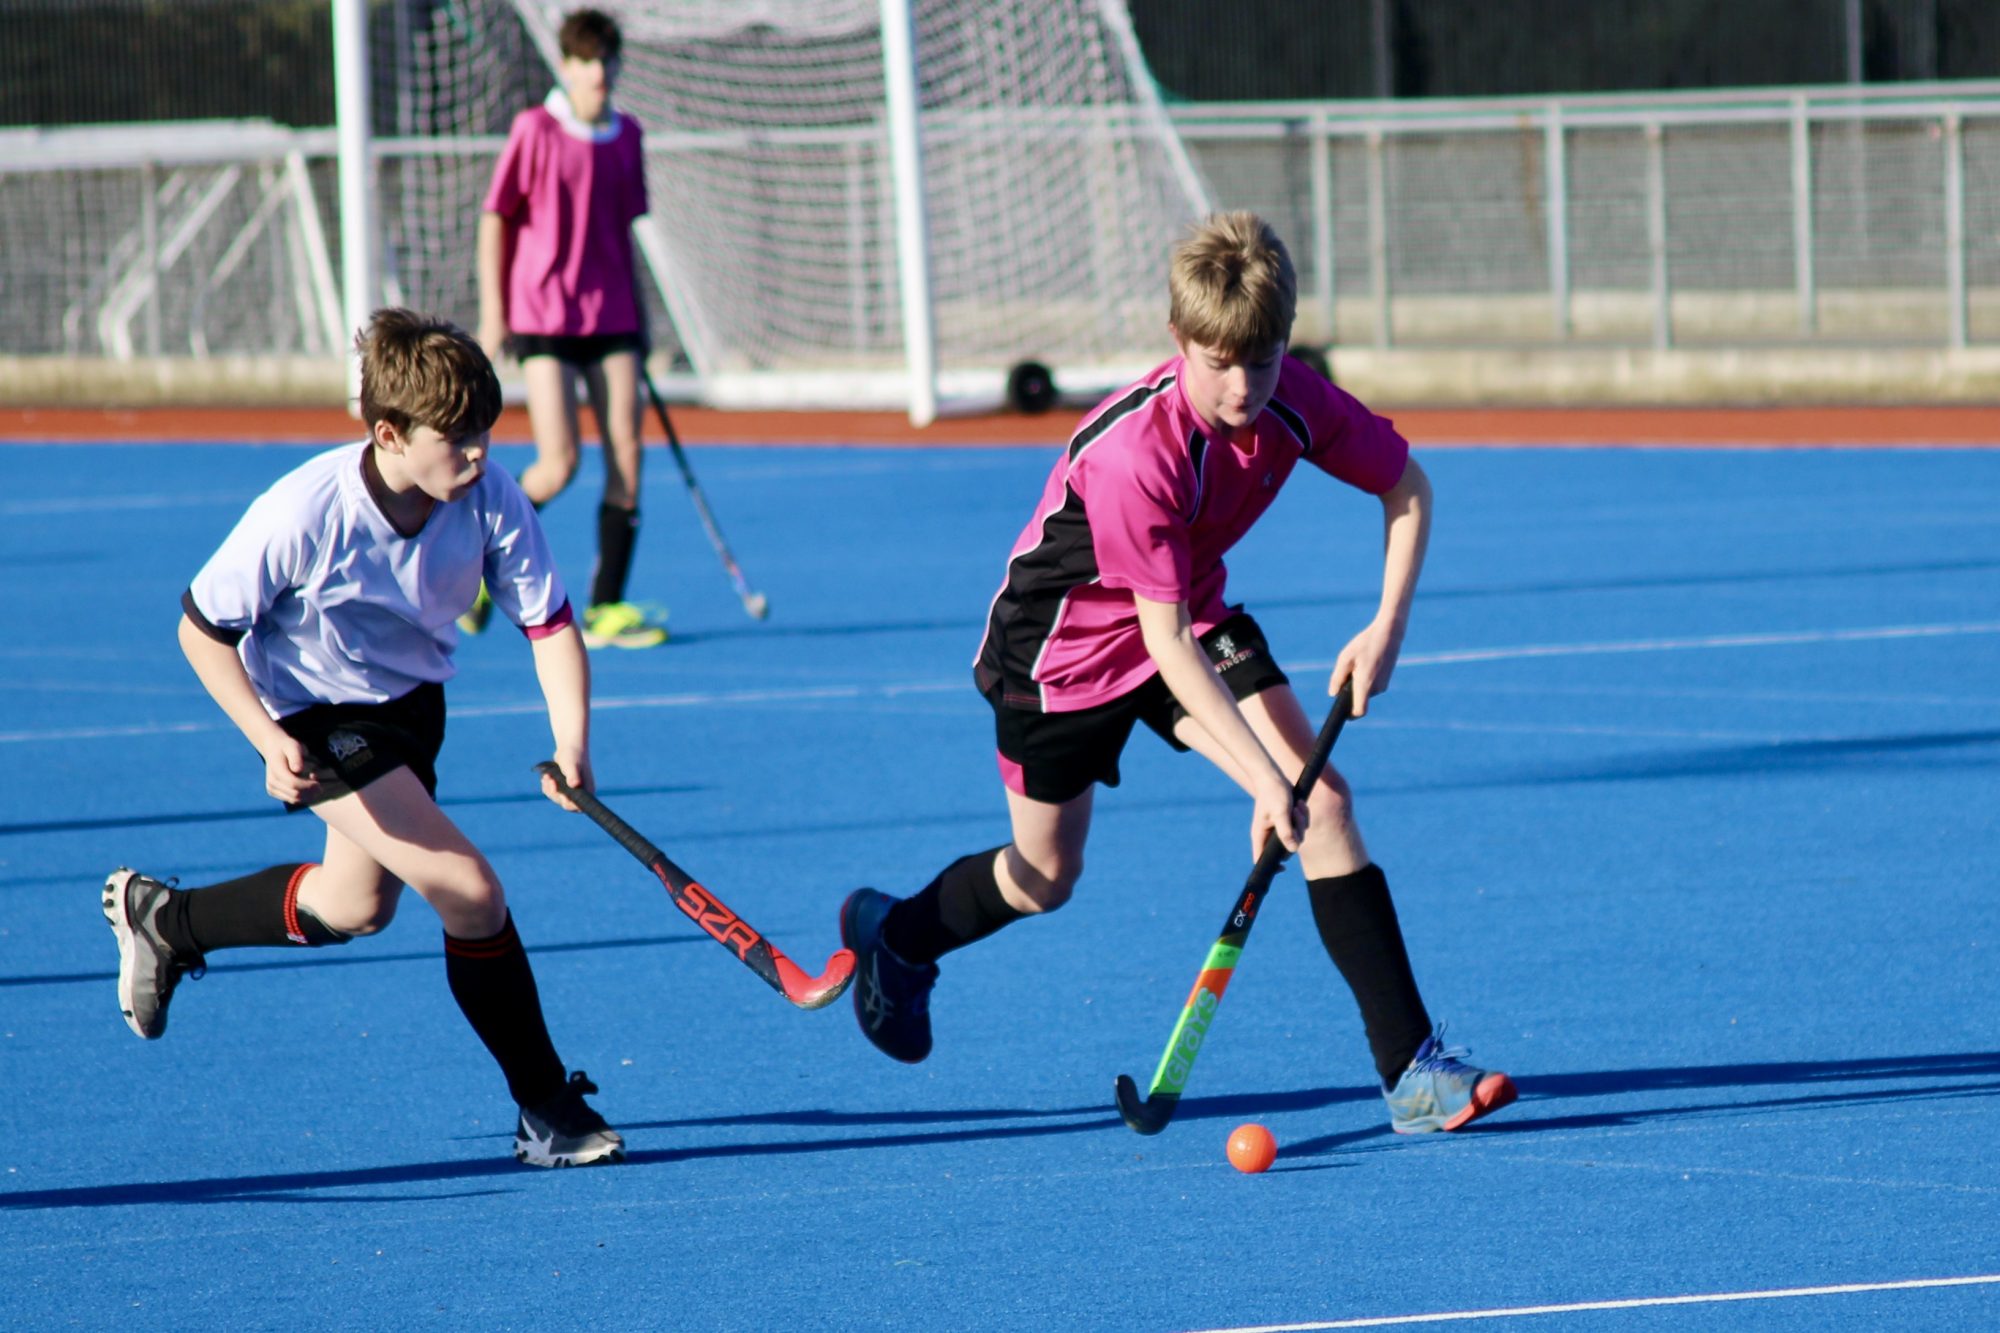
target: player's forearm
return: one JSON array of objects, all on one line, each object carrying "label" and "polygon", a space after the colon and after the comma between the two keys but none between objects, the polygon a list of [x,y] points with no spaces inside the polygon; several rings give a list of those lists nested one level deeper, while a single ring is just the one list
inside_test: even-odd
[{"label": "player's forearm", "polygon": [[1384,511],[1384,564],[1382,596],[1377,619],[1401,631],[1407,622],[1427,549],[1433,510],[1432,490],[1426,473],[1412,456],[1399,483],[1381,497]]},{"label": "player's forearm", "polygon": [[535,669],[546,703],[552,733],[558,751],[582,755],[588,753],[590,676],[587,654],[576,627],[572,624],[555,633],[531,641]]},{"label": "player's forearm", "polygon": [[476,247],[480,316],[481,320],[505,321],[505,287],[503,271],[507,237],[505,220],[498,213],[481,213],[477,230]]},{"label": "player's forearm", "polygon": [[184,614],[178,629],[179,645],[205,690],[258,751],[265,754],[272,743],[282,740],[285,734],[260,701],[235,648],[208,636]]}]

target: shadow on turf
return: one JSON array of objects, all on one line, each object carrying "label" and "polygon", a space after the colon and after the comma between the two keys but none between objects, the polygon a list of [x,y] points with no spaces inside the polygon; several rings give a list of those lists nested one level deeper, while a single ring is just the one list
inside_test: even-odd
[{"label": "shadow on turf", "polygon": [[1381,785],[1370,789],[1371,795],[1404,795],[1460,790],[1486,791],[1501,787],[1527,787],[1802,773],[1857,767],[1871,767],[1886,759],[1921,757],[1925,766],[1991,767],[2000,764],[2000,755],[1989,757],[1946,753],[2000,744],[2000,728],[1818,740],[1784,741],[1669,751],[1607,763],[1545,768],[1536,772],[1447,781]]},{"label": "shadow on turf", "polygon": [[[1686,1117],[2000,1094],[2000,1083],[1937,1083],[1937,1079],[2000,1078],[2000,1052],[1853,1060],[1677,1067],[1522,1077],[1522,1103],[1472,1132],[1478,1136],[1631,1125]],[[664,1165],[693,1160],[904,1148],[956,1142],[1038,1137],[1124,1128],[1108,1108],[1086,1106],[1051,1110],[1021,1108],[938,1111],[841,1112],[818,1110],[622,1123],[626,1132],[680,1128],[764,1125],[845,1129],[887,1125],[935,1125],[941,1128],[777,1142],[634,1150],[627,1166]],[[318,1191],[487,1179],[523,1173],[509,1157],[498,1152],[481,1159],[353,1169],[0,1193],[0,1210],[254,1202],[396,1202],[461,1196],[429,1194],[320,1195]],[[1810,1092],[1751,1100],[1713,1100],[1568,1116],[1534,1116],[1533,1109],[1556,1100],[1752,1087],[1800,1088],[1883,1080],[1912,1083],[1903,1087]],[[1295,1092],[1192,1097],[1182,1100],[1175,1120],[1215,1120],[1313,1110],[1350,1102],[1380,1104],[1373,1088],[1330,1088]],[[1373,1144],[1385,1148],[1392,1135],[1379,1121],[1365,1128],[1289,1143],[1283,1150],[1284,1171],[1328,1167],[1299,1160]]]},{"label": "shadow on turf", "polygon": [[94,1186],[0,1194],[0,1211],[61,1208],[269,1202],[367,1203],[374,1202],[403,1204],[432,1199],[446,1199],[512,1192],[506,1188],[455,1191],[447,1193],[414,1192],[405,1194],[327,1195],[318,1191],[459,1181],[476,1181],[498,1176],[521,1176],[528,1171],[508,1155],[471,1161],[439,1162],[353,1169]]},{"label": "shadow on turf", "polygon": [[[254,808],[236,810],[140,815],[90,819],[0,824],[0,837],[23,834],[102,830],[228,822],[253,819],[281,818],[290,813],[273,801]],[[530,804],[547,800],[536,786],[514,793],[441,799],[438,806],[446,809],[497,805]],[[669,785],[657,786],[601,788],[598,794],[606,799],[664,794],[681,794],[703,790],[700,786]]]},{"label": "shadow on turf", "polygon": [[[335,954],[320,950],[302,951],[271,962],[228,962],[209,969],[216,974],[241,973],[415,962],[434,963],[443,955],[436,950],[387,954]],[[537,944],[528,951],[533,956],[627,948],[640,948],[695,943],[710,937],[702,933],[632,938],[560,944]],[[116,968],[105,971],[80,973],[0,976],[0,989],[74,983],[105,983],[117,980]]]},{"label": "shadow on turf", "polygon": [[[1784,1062],[1683,1067],[1516,1077],[1522,1101],[1471,1132],[1483,1135],[1629,1126],[1694,1117],[2000,1095],[2000,1082],[1937,1082],[1941,1079],[2000,1079],[2000,1052],[1977,1053],[1814,1062]],[[1750,1099],[1676,1099],[1670,1103],[1575,1115],[1537,1115],[1547,1103],[1560,1100],[1758,1087],[1829,1089]],[[1390,1134],[1386,1124],[1367,1130],[1334,1134],[1287,1145],[1283,1154],[1289,1159],[1335,1151],[1372,1139],[1386,1139]],[[1905,1083],[1909,1086],[1833,1090],[1832,1085],[1886,1081]],[[1186,1117],[1198,1099],[1182,1102],[1181,1117]]]}]

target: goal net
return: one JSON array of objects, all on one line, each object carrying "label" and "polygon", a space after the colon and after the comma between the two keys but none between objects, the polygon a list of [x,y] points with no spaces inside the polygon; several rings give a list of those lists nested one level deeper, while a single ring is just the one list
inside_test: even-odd
[{"label": "goal net", "polygon": [[[913,279],[907,209],[900,230],[882,6],[877,0],[628,0],[617,9],[626,44],[617,100],[646,127],[652,212],[640,240],[703,398],[722,405],[906,405],[913,401],[910,367],[934,358],[935,394],[944,408],[997,403],[1010,366],[1031,359],[1052,367],[1065,388],[1111,383],[1156,361],[1165,346],[1164,260],[1178,232],[1206,210],[1206,197],[1138,53],[1123,0],[910,0],[919,169],[903,181],[919,188],[925,306],[934,349],[913,348],[902,293]],[[530,37],[551,61],[559,7],[513,0]]]},{"label": "goal net", "polygon": [[[627,37],[617,101],[646,127],[651,214],[639,227],[653,335],[668,387],[726,406],[989,406],[1001,400],[1009,369],[1029,359],[1051,367],[1064,390],[1108,389],[1166,352],[1164,258],[1185,224],[1207,211],[1206,195],[1141,59],[1122,0],[622,0],[613,6]],[[166,359],[192,367],[222,355],[330,361],[345,355],[352,309],[384,300],[440,313],[471,327],[477,320],[476,232],[481,202],[513,115],[539,102],[556,79],[556,31],[565,5],[532,0],[366,0],[370,218],[344,215],[335,182],[334,76],[323,3],[302,2],[300,88],[279,122],[224,119],[234,106],[207,95],[243,82],[219,35],[254,8],[217,0],[165,9],[136,0],[104,0],[111,19],[185,41],[168,64],[200,61],[202,73],[127,105],[100,89],[57,105],[14,98],[16,119],[67,116],[64,128],[0,130],[0,286],[17,318],[0,340],[0,358],[69,358],[106,367]],[[341,296],[335,285],[360,237],[374,238],[362,291]],[[48,25],[72,13],[56,0],[0,0]],[[88,123],[157,113],[174,123]],[[257,101],[291,91],[264,80]]]}]

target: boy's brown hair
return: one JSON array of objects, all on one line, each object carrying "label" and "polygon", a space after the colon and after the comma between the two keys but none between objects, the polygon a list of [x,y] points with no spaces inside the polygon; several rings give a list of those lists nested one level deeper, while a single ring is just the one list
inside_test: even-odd
[{"label": "boy's brown hair", "polygon": [[1212,214],[1187,234],[1172,252],[1169,277],[1171,323],[1183,340],[1234,355],[1262,352],[1289,341],[1296,310],[1298,278],[1285,246],[1270,225],[1250,211]]},{"label": "boy's brown hair", "polygon": [[371,431],[379,421],[387,421],[405,436],[416,426],[428,426],[452,441],[488,432],[502,412],[501,386],[489,358],[474,339],[450,322],[397,307],[376,310],[355,341],[361,364],[360,402],[362,414]]},{"label": "boy's brown hair", "polygon": [[563,57],[584,60],[608,61],[619,57],[622,47],[622,35],[616,21],[602,11],[586,8],[573,11],[565,17],[558,34],[559,49]]}]

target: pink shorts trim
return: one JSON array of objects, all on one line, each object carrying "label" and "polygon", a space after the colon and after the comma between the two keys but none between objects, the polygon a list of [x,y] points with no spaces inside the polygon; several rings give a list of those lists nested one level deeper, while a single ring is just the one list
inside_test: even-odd
[{"label": "pink shorts trim", "polygon": [[1009,759],[1003,754],[996,750],[996,758],[1003,784],[1010,790],[1019,795],[1026,796],[1024,770],[1020,764]]}]

